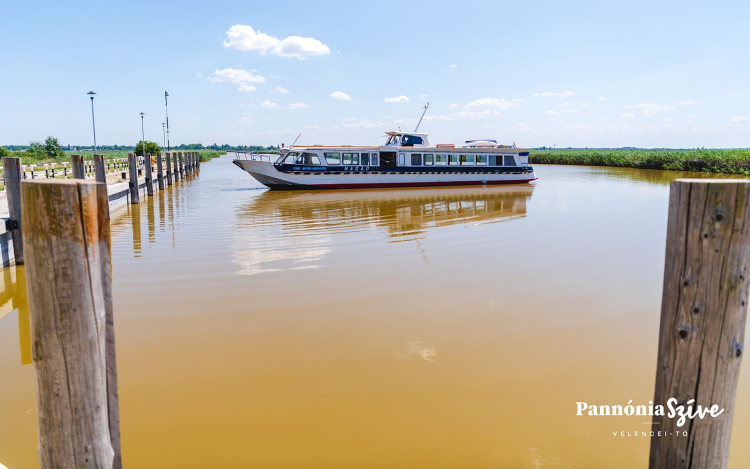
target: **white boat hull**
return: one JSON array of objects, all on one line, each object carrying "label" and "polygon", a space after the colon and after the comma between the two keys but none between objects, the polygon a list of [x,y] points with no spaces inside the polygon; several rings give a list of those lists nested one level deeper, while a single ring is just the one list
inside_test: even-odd
[{"label": "white boat hull", "polygon": [[359,166],[343,167],[343,171],[331,172],[310,170],[290,171],[280,171],[271,162],[240,159],[235,159],[234,163],[261,183],[273,189],[341,189],[364,188],[479,185],[528,183],[536,179],[532,167],[507,168],[502,172],[496,172],[490,167],[461,168],[460,172],[451,171],[452,168],[401,168],[389,171],[381,170],[374,167]]}]

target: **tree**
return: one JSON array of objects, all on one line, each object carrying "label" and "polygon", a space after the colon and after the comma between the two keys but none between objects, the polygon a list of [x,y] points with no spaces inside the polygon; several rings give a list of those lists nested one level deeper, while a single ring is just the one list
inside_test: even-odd
[{"label": "tree", "polygon": [[45,157],[46,155],[45,151],[45,147],[43,143],[36,141],[31,141],[28,148],[27,152],[32,158],[41,159]]},{"label": "tree", "polygon": [[11,151],[4,147],[1,147],[0,145],[0,157],[7,157],[11,156]]},{"label": "tree", "polygon": [[[145,153],[148,153],[152,155],[156,155],[156,153],[161,152],[161,148],[158,144],[154,142],[146,141],[145,144]],[[139,156],[144,156],[143,147],[143,141],[139,141],[135,147],[135,154]]]},{"label": "tree", "polygon": [[59,143],[57,138],[48,135],[44,143],[44,149],[43,151],[47,157],[54,158],[64,156],[64,153]]}]

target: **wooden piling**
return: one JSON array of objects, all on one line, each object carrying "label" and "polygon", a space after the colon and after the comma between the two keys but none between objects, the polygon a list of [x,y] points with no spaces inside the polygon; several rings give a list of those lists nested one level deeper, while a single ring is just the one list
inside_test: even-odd
[{"label": "wooden piling", "polygon": [[163,164],[161,152],[157,152],[157,177],[158,189],[163,191],[164,187]]},{"label": "wooden piling", "polygon": [[180,161],[178,154],[179,155],[178,151],[173,153],[174,165],[174,171],[175,181],[179,181],[181,177],[180,170]]},{"label": "wooden piling", "polygon": [[186,175],[185,172],[184,161],[184,157],[183,152],[178,152],[179,165],[180,177],[184,179]]},{"label": "wooden piling", "polygon": [[153,182],[152,178],[153,174],[153,170],[152,159],[151,154],[146,153],[144,157],[145,180],[147,192],[147,196],[153,196]]},{"label": "wooden piling", "polygon": [[166,156],[166,163],[167,183],[168,185],[172,185],[172,171],[171,156],[169,152],[165,154]]},{"label": "wooden piling", "polygon": [[7,225],[10,230],[13,244],[15,263],[18,265],[24,264],[24,253],[22,236],[21,205],[20,183],[22,178],[21,159],[17,157],[3,157],[4,184],[9,213],[9,222]]},{"label": "wooden piling", "polygon": [[26,268],[29,304],[31,318],[32,356],[36,373],[39,455],[42,469],[64,467],[121,468],[117,401],[116,394],[114,337],[111,295],[109,221],[106,185],[92,181],[70,180],[25,181],[21,186],[22,218],[25,227],[24,240],[28,249]]},{"label": "wooden piling", "polygon": [[85,179],[85,175],[84,158],[82,155],[72,155],[71,157],[72,177],[75,179]]},{"label": "wooden piling", "polygon": [[653,429],[671,437],[656,436],[651,437],[650,468],[726,468],[728,463],[734,404],[744,343],[750,275],[750,180],[686,180],[671,182],[659,345],[654,404],[667,406],[669,398],[677,399],[677,405],[708,408],[715,405],[724,410],[720,416],[689,420],[678,428],[678,419],[655,415]]},{"label": "wooden piling", "polygon": [[130,200],[130,204],[140,204],[139,189],[138,177],[137,164],[137,156],[129,152],[128,156],[129,176]]},{"label": "wooden piling", "polygon": [[94,166],[95,180],[102,183],[107,183],[106,177],[106,173],[104,156],[100,154],[94,154],[93,157]]}]

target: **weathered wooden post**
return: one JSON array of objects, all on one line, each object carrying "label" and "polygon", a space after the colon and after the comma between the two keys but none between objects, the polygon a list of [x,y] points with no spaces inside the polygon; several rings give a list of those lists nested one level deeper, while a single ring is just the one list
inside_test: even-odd
[{"label": "weathered wooden post", "polygon": [[157,175],[158,189],[163,191],[164,187],[163,164],[161,152],[157,152]]},{"label": "weathered wooden post", "polygon": [[75,179],[85,179],[84,157],[81,155],[72,155],[71,157],[72,177]]},{"label": "weathered wooden post", "polygon": [[3,157],[4,184],[9,212],[9,219],[7,227],[11,233],[13,244],[15,262],[17,265],[24,264],[24,255],[22,235],[20,182],[22,178],[21,159],[17,157]]},{"label": "weathered wooden post", "polygon": [[178,152],[173,152],[174,172],[175,181],[179,181],[181,176],[180,171],[180,161],[178,156]]},{"label": "weathered wooden post", "polygon": [[106,173],[104,156],[100,154],[93,154],[94,167],[95,179],[97,182],[106,183],[107,182],[106,177]]},{"label": "weathered wooden post", "polygon": [[139,186],[138,179],[137,162],[136,155],[130,153],[128,154],[129,178],[130,200],[130,204],[139,204],[140,202]]},{"label": "weathered wooden post", "polygon": [[750,276],[750,180],[734,180],[686,179],[671,182],[659,345],[654,404],[666,406],[670,398],[677,399],[677,405],[707,408],[716,405],[725,411],[717,417],[697,418],[678,427],[678,419],[655,415],[652,429],[668,436],[652,436],[650,452],[650,468],[727,468],[735,397],[744,343]]},{"label": "weathered wooden post", "polygon": [[167,183],[168,185],[172,185],[172,171],[171,156],[169,152],[165,154],[166,156],[166,163]]},{"label": "weathered wooden post", "polygon": [[24,234],[27,251],[26,271],[31,322],[32,356],[36,372],[39,454],[42,469],[64,467],[121,468],[115,358],[110,269],[109,216],[106,185],[92,181],[70,180],[51,181],[25,181],[21,186],[23,224],[28,228]]},{"label": "weathered wooden post", "polygon": [[183,180],[185,177],[184,157],[183,152],[178,152],[179,166],[180,176]]},{"label": "weathered wooden post", "polygon": [[146,153],[144,157],[145,182],[148,196],[153,196],[153,184],[152,177],[153,173],[152,158],[150,153]]}]

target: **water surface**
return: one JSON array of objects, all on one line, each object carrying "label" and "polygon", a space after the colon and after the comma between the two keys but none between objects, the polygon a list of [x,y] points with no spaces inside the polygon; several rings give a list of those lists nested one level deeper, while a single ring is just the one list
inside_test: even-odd
[{"label": "water surface", "polygon": [[[612,431],[640,431],[650,428],[641,417],[575,417],[576,401],[604,404],[646,403],[653,396],[669,181],[692,173],[537,165],[538,182],[528,186],[314,192],[268,192],[224,157],[202,166],[201,174],[137,206],[113,213],[113,276],[124,462],[130,467],[315,467],[494,468],[647,467],[649,439],[644,437],[614,437]],[[0,310],[0,462],[10,469],[37,468],[34,380],[28,345],[28,317],[22,268],[3,269],[4,290]],[[750,467],[750,449],[740,444],[750,438],[750,371],[741,372],[735,415],[731,468]]]}]

